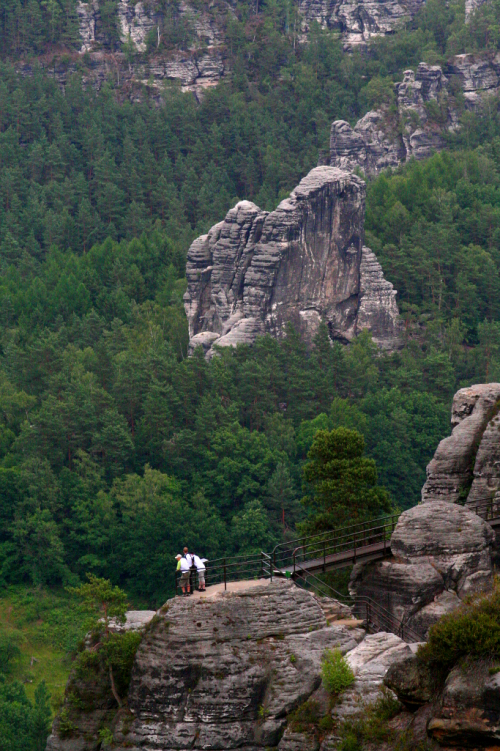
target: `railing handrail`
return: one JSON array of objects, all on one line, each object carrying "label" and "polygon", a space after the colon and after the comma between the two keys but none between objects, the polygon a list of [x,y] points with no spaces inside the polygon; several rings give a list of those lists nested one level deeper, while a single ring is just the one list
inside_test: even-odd
[{"label": "railing handrail", "polygon": [[365,595],[347,596],[338,592],[328,584],[312,574],[309,574],[305,569],[301,569],[306,576],[297,575],[307,583],[307,578],[313,578],[323,587],[329,591],[340,602],[351,607],[361,604],[367,605],[377,617],[379,621],[385,621],[385,624],[393,633],[400,634],[403,639],[405,634],[415,642],[422,642],[422,636],[416,631],[403,622],[398,620],[393,614],[378,603]]},{"label": "railing handrail", "polygon": [[[276,545],[271,554],[274,558],[276,552],[285,548],[290,549],[296,542],[302,545],[311,544],[312,541],[316,540],[320,543],[328,541],[334,537],[338,539],[339,533],[344,532],[339,536],[344,537],[349,536],[349,531],[355,532],[361,528],[361,531],[367,532],[382,526],[386,526],[401,515],[399,511],[391,514],[387,514],[350,525],[345,525],[315,535],[303,536]],[[366,525],[376,525],[367,528]],[[380,522],[380,524],[375,523]]]}]

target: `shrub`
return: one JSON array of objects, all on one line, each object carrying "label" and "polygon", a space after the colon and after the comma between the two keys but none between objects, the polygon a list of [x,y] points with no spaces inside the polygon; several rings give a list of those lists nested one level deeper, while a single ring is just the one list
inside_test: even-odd
[{"label": "shrub", "polygon": [[332,694],[339,694],[344,691],[353,684],[355,677],[353,672],[346,660],[341,653],[339,649],[334,649],[325,651],[322,661],[322,675],[323,683],[328,692]]},{"label": "shrub", "polygon": [[443,677],[462,658],[468,656],[474,657],[495,656],[500,657],[500,587],[498,580],[492,593],[469,601],[453,613],[443,617],[430,629],[427,643],[419,649],[418,656]]}]

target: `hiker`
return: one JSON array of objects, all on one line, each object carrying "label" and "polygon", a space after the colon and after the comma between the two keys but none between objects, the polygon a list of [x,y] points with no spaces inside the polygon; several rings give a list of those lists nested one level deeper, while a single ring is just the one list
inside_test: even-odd
[{"label": "hiker", "polygon": [[194,554],[193,557],[193,561],[197,571],[198,577],[198,591],[205,591],[206,588],[205,583],[205,569],[206,571],[205,563],[207,559],[201,559],[198,555]]},{"label": "hiker", "polygon": [[181,587],[183,595],[186,596],[190,595],[190,582],[191,566],[187,559],[180,555],[176,555],[177,565],[177,571],[181,571],[180,582],[179,581]]},{"label": "hiker", "polygon": [[190,583],[191,589],[190,594],[194,593],[195,586],[196,568],[194,562],[194,555],[188,551],[188,547],[184,547],[183,554],[184,558],[188,561],[190,569]]}]

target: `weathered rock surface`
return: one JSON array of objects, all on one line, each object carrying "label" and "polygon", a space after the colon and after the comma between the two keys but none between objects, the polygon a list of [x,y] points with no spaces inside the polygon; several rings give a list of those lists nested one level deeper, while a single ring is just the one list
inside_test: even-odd
[{"label": "weathered rock surface", "polygon": [[[445,615],[450,614],[463,603],[454,591],[445,590],[436,596],[433,601],[419,610],[412,616],[408,619],[408,626],[414,631],[422,635],[422,638],[427,638],[430,627],[432,626]],[[491,573],[488,572],[487,580],[484,587],[491,581]],[[466,582],[476,575],[473,574]]]},{"label": "weathered rock surface", "polygon": [[415,71],[407,70],[401,83],[396,83],[394,87],[397,109],[396,113],[387,106],[369,112],[352,127],[346,121],[334,121],[331,128],[329,164],[345,169],[352,170],[359,168],[368,176],[373,176],[387,168],[394,168],[412,158],[424,159],[445,146],[445,134],[458,129],[460,107],[455,98],[457,88],[462,90],[466,108],[473,110],[481,106],[485,96],[497,94],[500,89],[500,53],[484,53],[480,55],[466,54],[453,56],[443,68],[420,63]]},{"label": "weathered rock surface", "polygon": [[299,10],[303,18],[302,29],[305,34],[314,20],[323,28],[341,32],[345,47],[350,48],[366,43],[373,36],[392,33],[409,21],[423,4],[423,0],[384,0],[377,2],[370,0],[365,0],[361,3],[355,3],[350,0],[299,0]]},{"label": "weathered rock surface", "polygon": [[446,613],[451,612],[458,606],[465,595],[488,590],[492,584],[492,546],[495,540],[494,531],[484,520],[465,507],[443,501],[420,504],[401,515],[391,539],[391,550],[395,559],[353,568],[350,585],[352,594],[370,598],[386,609],[400,623],[425,638],[430,627]]},{"label": "weathered rock surface", "polygon": [[433,700],[435,693],[435,689],[433,677],[429,669],[412,653],[400,661],[390,666],[384,678],[384,685],[395,692],[399,700],[406,706],[413,710],[418,707]]},{"label": "weathered rock surface", "polygon": [[140,631],[144,630],[154,617],[156,615],[156,611],[146,610],[141,611],[126,611],[126,618],[124,623],[119,623],[113,620],[110,621],[110,629],[115,632],[134,631]]},{"label": "weathered rock surface", "polygon": [[352,596],[368,597],[391,614],[397,623],[406,625],[411,617],[419,610],[434,601],[435,597],[443,591],[444,587],[443,578],[430,563],[424,562],[419,565],[400,563],[393,560],[386,560],[367,565],[360,564],[354,567],[349,587]]},{"label": "weathered rock surface", "polygon": [[[286,726],[289,713],[311,697],[329,712],[329,701],[321,684],[321,658],[326,648],[338,647],[354,669],[356,679],[345,700],[345,717],[362,711],[366,704],[374,699],[389,667],[411,654],[410,647],[393,634],[366,635],[363,630],[327,625],[323,610],[316,597],[287,581],[280,580],[260,584],[253,582],[225,593],[170,600],[149,624],[135,658],[126,707],[118,712],[109,691],[99,696],[96,705],[83,711],[72,693],[65,700],[66,728],[70,722],[74,730],[59,733],[60,719],[56,719],[48,747],[49,751],[96,751],[100,743],[99,730],[104,724],[113,730],[115,749],[244,749],[248,751],[278,746],[281,751],[317,747],[315,740]],[[85,695],[86,685],[78,687]]]},{"label": "weathered rock surface", "polygon": [[386,674],[390,667],[401,663],[412,655],[409,645],[397,636],[391,633],[377,633],[366,637],[357,647],[347,653],[346,658],[356,677],[355,683],[342,695],[342,700],[334,709],[334,715],[342,719],[358,715],[361,707],[374,703],[377,699]]},{"label": "weathered rock surface", "polygon": [[390,348],[395,346],[399,332],[398,313],[393,286],[386,281],[373,253],[363,247],[365,183],[354,175],[332,167],[318,167],[310,172],[274,212],[266,213],[249,201],[242,201],[229,211],[224,221],[193,242],[188,252],[187,271],[188,287],[184,298],[189,327],[191,349],[200,344],[211,355],[211,346],[233,346],[239,343],[252,343],[258,335],[268,333],[278,338],[283,336],[286,324],[291,322],[307,342],[311,342],[322,320],[327,324],[331,339],[348,343],[362,328],[370,329],[380,346]]},{"label": "weathered rock surface", "polygon": [[500,741],[500,672],[490,676],[489,670],[493,665],[492,661],[485,660],[455,667],[448,676],[442,696],[440,708],[429,721],[428,734],[443,746],[473,748],[483,747],[497,748]]},{"label": "weathered rock surface", "polygon": [[[442,500],[456,503],[465,495],[474,475],[474,464],[481,449],[482,438],[488,424],[495,415],[500,399],[500,383],[475,385],[458,391],[455,395],[452,406],[452,420],[453,431],[451,436],[441,441],[432,460],[427,467],[427,480],[422,489],[422,501],[433,501]],[[480,479],[482,470],[488,465],[488,459],[484,450],[481,454],[478,478],[472,499],[478,500],[484,480]],[[495,463],[491,465],[494,474],[483,474],[485,483],[495,485]]]}]

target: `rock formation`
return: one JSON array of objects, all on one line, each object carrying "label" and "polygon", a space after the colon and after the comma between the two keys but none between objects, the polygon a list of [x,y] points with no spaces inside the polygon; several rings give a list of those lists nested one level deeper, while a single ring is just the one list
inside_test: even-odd
[{"label": "rock formation", "polygon": [[424,638],[429,628],[443,615],[456,609],[466,595],[488,590],[492,584],[492,548],[495,538],[492,528],[475,513],[464,507],[442,501],[420,504],[402,514],[391,539],[391,549],[394,559],[354,568],[350,586],[352,594],[371,597],[395,616],[400,623],[409,627]]},{"label": "rock formation", "polygon": [[485,96],[499,93],[500,87],[500,54],[481,53],[481,55],[465,54],[452,57],[443,68],[420,63],[415,72],[411,70],[405,71],[403,82],[395,84],[396,114],[387,106],[369,112],[352,127],[345,121],[334,121],[331,128],[329,164],[348,170],[360,169],[368,176],[373,176],[387,168],[394,168],[412,158],[420,160],[445,147],[445,134],[456,130],[459,126],[459,108],[453,92],[458,88],[462,91],[466,107],[471,110],[481,106]]},{"label": "rock formation", "polygon": [[500,717],[498,709],[500,700],[500,676],[498,672],[498,661],[493,659],[464,659],[450,671],[442,688],[436,678],[414,654],[388,669],[384,681],[385,685],[397,694],[399,700],[414,713],[413,725],[422,725],[424,731],[420,739],[447,748],[472,749],[497,747],[500,739]]},{"label": "rock formation", "polygon": [[380,347],[391,348],[396,345],[399,331],[398,313],[393,286],[384,279],[381,268],[372,252],[363,246],[365,183],[356,176],[332,167],[317,167],[309,173],[275,211],[267,213],[249,201],[240,202],[226,214],[225,220],[194,241],[188,252],[186,275],[189,284],[184,298],[189,327],[191,349],[200,344],[211,355],[213,345],[226,346],[253,342],[257,336],[266,333],[281,338],[288,323],[292,323],[306,341],[311,342],[322,320],[327,324],[331,339],[347,343],[362,329],[369,328]]},{"label": "rock formation", "polygon": [[[47,751],[96,751],[100,744],[99,732],[104,723],[113,733],[115,749],[228,749],[242,748],[251,751],[277,746],[280,751],[308,748],[311,739],[287,724],[290,713],[310,698],[321,700],[321,658],[326,648],[338,647],[356,672],[356,681],[335,711],[341,717],[361,712],[374,699],[390,666],[410,657],[412,652],[409,646],[393,634],[366,635],[363,630],[342,625],[328,625],[319,599],[287,580],[242,583],[229,590],[186,599],[178,598],[169,601],[149,624],[135,658],[126,707],[120,710],[115,706],[112,718],[107,702],[114,703],[109,689],[89,711],[84,711],[78,699],[96,689],[95,679],[90,675],[88,685],[70,678],[62,714],[55,720]],[[324,712],[332,711],[327,700]]]},{"label": "rock formation", "polygon": [[478,384],[462,389],[455,394],[452,405],[452,415],[451,419],[453,430],[451,436],[441,441],[432,460],[427,467],[427,479],[422,490],[422,501],[435,501],[442,500],[455,503],[466,498],[469,487],[468,503],[472,504],[493,497],[500,484],[500,470],[496,462],[496,455],[498,451],[498,442],[495,438],[498,431],[496,414],[500,406],[500,383]]},{"label": "rock formation", "polygon": [[307,32],[312,22],[316,22],[323,28],[341,32],[345,47],[350,48],[367,43],[371,37],[393,33],[410,20],[424,3],[422,0],[384,0],[377,2],[366,0],[358,4],[343,0],[299,0],[299,10],[303,18],[302,28],[303,32]]}]

